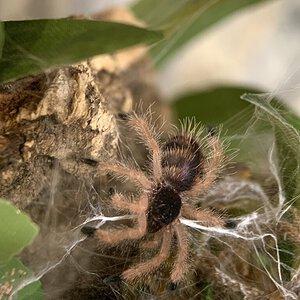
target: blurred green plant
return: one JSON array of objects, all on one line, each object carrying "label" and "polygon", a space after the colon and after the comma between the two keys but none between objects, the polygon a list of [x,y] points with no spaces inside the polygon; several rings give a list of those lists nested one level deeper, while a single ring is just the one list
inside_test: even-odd
[{"label": "blurred green plant", "polygon": [[56,66],[75,63],[95,55],[106,53],[111,53],[121,49],[141,43],[148,44],[156,42],[162,38],[162,33],[129,25],[117,23],[88,20],[60,19],[58,20],[39,20],[17,21],[9,21],[0,23],[0,82],[4,82],[12,80],[28,75],[39,73]]},{"label": "blurred green plant", "polygon": [[[245,101],[241,100],[240,96],[246,92],[252,91],[251,89],[244,87],[236,87],[224,86],[222,87],[217,87],[209,90],[197,91],[190,94],[180,96],[172,102],[173,107],[177,115],[181,119],[191,116],[195,116],[203,124],[210,126],[227,123],[225,130],[227,135],[233,134],[236,132],[236,128],[244,127],[247,120],[243,117],[247,112],[247,116],[252,115],[255,108]],[[234,124],[230,124],[230,119],[235,118]]]},{"label": "blurred green plant", "polygon": [[165,35],[165,39],[152,48],[152,50],[155,62],[160,65],[193,38],[224,18],[239,10],[255,4],[260,4],[268,0],[220,0],[222,1],[214,0],[210,1],[202,0],[189,0],[185,1],[179,0],[140,0],[132,8],[134,12],[138,17],[146,22],[146,24],[152,28],[158,29],[163,31]]},{"label": "blurred green plant", "polygon": [[4,43],[4,25],[1,21],[0,24],[0,59],[2,56],[2,51]]},{"label": "blurred green plant", "polygon": [[30,217],[23,213],[12,205],[10,202],[0,199],[0,250],[1,248],[0,257],[0,263],[4,263],[11,259],[14,255],[18,254],[22,249],[31,243],[38,233],[38,226],[31,222]]},{"label": "blurred green plant", "polygon": [[[17,299],[42,299],[42,294],[39,281],[32,280],[32,272],[23,265],[18,259],[13,257],[22,251],[22,249],[31,244],[38,233],[38,226],[31,221],[29,216],[23,213],[12,205],[10,202],[0,199],[0,280],[0,299],[8,299],[11,294],[17,289]],[[31,279],[33,282],[23,287],[22,284]]]}]

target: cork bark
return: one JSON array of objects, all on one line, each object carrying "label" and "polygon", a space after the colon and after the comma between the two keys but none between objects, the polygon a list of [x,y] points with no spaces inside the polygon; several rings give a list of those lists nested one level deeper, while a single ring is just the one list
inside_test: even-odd
[{"label": "cork bark", "polygon": [[0,96],[1,111],[0,115],[1,125],[0,133],[1,147],[1,163],[0,176],[1,196],[13,202],[19,207],[24,209],[28,205],[38,196],[49,180],[49,175],[55,161],[60,167],[68,173],[80,177],[84,176],[90,169],[85,162],[90,160],[95,161],[111,159],[116,155],[117,136],[116,123],[113,115],[109,109],[108,102],[100,92],[93,77],[91,69],[86,63],[76,65],[57,70],[50,73],[36,76],[19,81],[3,87]]}]

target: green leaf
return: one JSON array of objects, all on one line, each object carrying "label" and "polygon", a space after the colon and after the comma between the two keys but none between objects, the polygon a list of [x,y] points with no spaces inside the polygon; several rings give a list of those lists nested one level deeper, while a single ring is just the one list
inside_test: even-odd
[{"label": "green leaf", "polygon": [[120,49],[142,43],[150,44],[157,41],[162,38],[161,33],[129,25],[117,23],[89,20],[60,19],[58,20],[40,20],[18,21],[11,21],[3,22],[5,33],[5,41],[3,46],[2,57],[0,60],[0,82],[12,80],[24,76],[41,72],[51,67],[68,64],[75,63],[95,55],[114,52]]},{"label": "green leaf", "polygon": [[185,1],[179,0],[140,0],[133,8],[134,11],[139,18],[143,19],[146,23],[154,28],[163,29],[165,33],[166,37],[163,42],[160,43],[152,49],[156,63],[161,63],[191,39],[211,26],[233,13],[239,10],[254,4],[262,3],[267,0],[227,0],[217,1],[195,0],[189,0]]},{"label": "green leaf", "polygon": [[[196,116],[197,120],[206,125],[213,125],[224,124],[224,131],[228,135],[236,134],[237,129],[247,126],[247,123],[251,117],[255,109],[248,103],[240,99],[240,96],[250,89],[246,88],[226,87],[219,87],[214,89],[204,91],[196,92],[192,94],[182,96],[173,102],[173,106],[179,118]],[[232,121],[233,116],[234,120]]]},{"label": "green leaf", "polygon": [[0,263],[7,261],[22,250],[26,246],[30,244],[38,233],[38,226],[31,222],[30,217],[23,213],[12,205],[11,203],[4,200],[0,199],[0,259]]},{"label": "green leaf", "polygon": [[11,299],[10,296],[14,295],[14,299],[23,300],[30,300],[28,299],[40,300],[44,299],[43,294],[41,287],[41,283],[35,280],[31,271],[27,268],[17,259],[13,258],[7,263],[3,265],[0,265],[0,299]]},{"label": "green leaf", "polygon": [[0,59],[2,56],[2,51],[4,43],[5,37],[4,29],[4,25],[1,21],[0,24]]},{"label": "green leaf", "polygon": [[269,98],[268,95],[262,94],[244,94],[241,98],[251,103],[256,107],[257,111],[260,115],[260,117],[268,121],[272,126],[274,131],[276,151],[278,160],[279,171],[283,186],[286,198],[289,201],[294,201],[296,206],[299,207],[299,181],[300,177],[299,173],[300,155],[300,138],[299,131],[289,122],[293,121],[295,124],[299,124],[299,120],[296,120],[296,116],[289,113],[287,109],[284,108],[275,101]]}]

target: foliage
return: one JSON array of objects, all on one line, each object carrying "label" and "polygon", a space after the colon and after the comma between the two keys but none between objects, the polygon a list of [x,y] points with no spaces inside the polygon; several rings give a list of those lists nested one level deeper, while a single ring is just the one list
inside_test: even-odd
[{"label": "foliage", "polygon": [[228,120],[235,117],[236,121],[231,128],[229,126],[225,128],[228,135],[234,131],[239,127],[244,126],[245,122],[244,118],[236,118],[237,114],[241,115],[247,110],[247,114],[253,114],[254,110],[250,104],[240,99],[240,95],[250,90],[247,87],[219,87],[208,90],[198,91],[191,94],[184,95],[174,100],[173,105],[179,119],[190,116],[195,116],[202,123],[209,126],[212,125],[222,124],[226,122],[228,125]]},{"label": "foliage", "polygon": [[4,25],[1,21],[0,24],[0,59],[2,56],[2,51],[4,43]]},{"label": "foliage", "polygon": [[28,216],[17,209],[9,202],[0,199],[0,250],[1,248],[0,257],[0,263],[6,262],[21,251],[25,247],[30,244],[38,233],[38,227],[32,222]]},{"label": "foliage", "polygon": [[224,0],[220,1],[192,0],[185,1],[179,0],[142,0],[137,2],[133,8],[134,11],[138,17],[142,19],[150,26],[157,29],[163,30],[166,36],[164,40],[156,45],[153,49],[154,60],[158,63],[162,63],[182,47],[189,41],[197,35],[203,32],[224,18],[237,11],[246,7],[266,1],[250,0]]},{"label": "foliage", "polygon": [[31,280],[32,272],[28,269],[17,259],[12,257],[20,252],[25,247],[31,243],[38,233],[38,227],[34,223],[33,224],[28,216],[17,209],[10,203],[4,200],[0,199],[0,250],[1,248],[0,257],[0,299],[12,293],[17,287],[19,291],[17,299],[37,299],[42,299],[40,287],[40,282],[33,280],[33,282],[24,288],[18,286],[26,280]]},{"label": "foliage", "polygon": [[44,71],[49,68],[78,62],[94,55],[113,52],[123,48],[142,43],[150,44],[159,40],[163,36],[158,32],[144,29],[130,25],[109,22],[85,20],[61,19],[59,20],[42,20],[12,21],[2,22],[3,31],[0,30],[0,50],[1,48],[1,40],[3,44],[2,54],[0,57],[0,82],[3,82],[16,79],[20,77]]}]

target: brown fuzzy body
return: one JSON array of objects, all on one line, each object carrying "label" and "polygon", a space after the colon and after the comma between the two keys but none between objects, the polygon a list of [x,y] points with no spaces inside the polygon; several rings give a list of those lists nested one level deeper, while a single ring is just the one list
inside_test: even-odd
[{"label": "brown fuzzy body", "polygon": [[179,215],[181,209],[182,203],[179,193],[191,189],[197,177],[199,177],[203,174],[204,157],[197,142],[195,141],[187,135],[176,135],[167,140],[163,148],[162,166],[165,174],[164,175],[165,181],[159,183],[154,187],[149,199],[149,206],[147,214],[147,231],[150,233],[155,233],[165,226],[171,224]]},{"label": "brown fuzzy body", "polygon": [[165,143],[163,147],[163,151],[162,166],[165,172],[165,180],[178,192],[183,192],[191,189],[195,181],[198,177],[203,175],[204,160],[204,156],[200,149],[200,147],[198,143],[188,135],[177,135],[171,138]]}]

